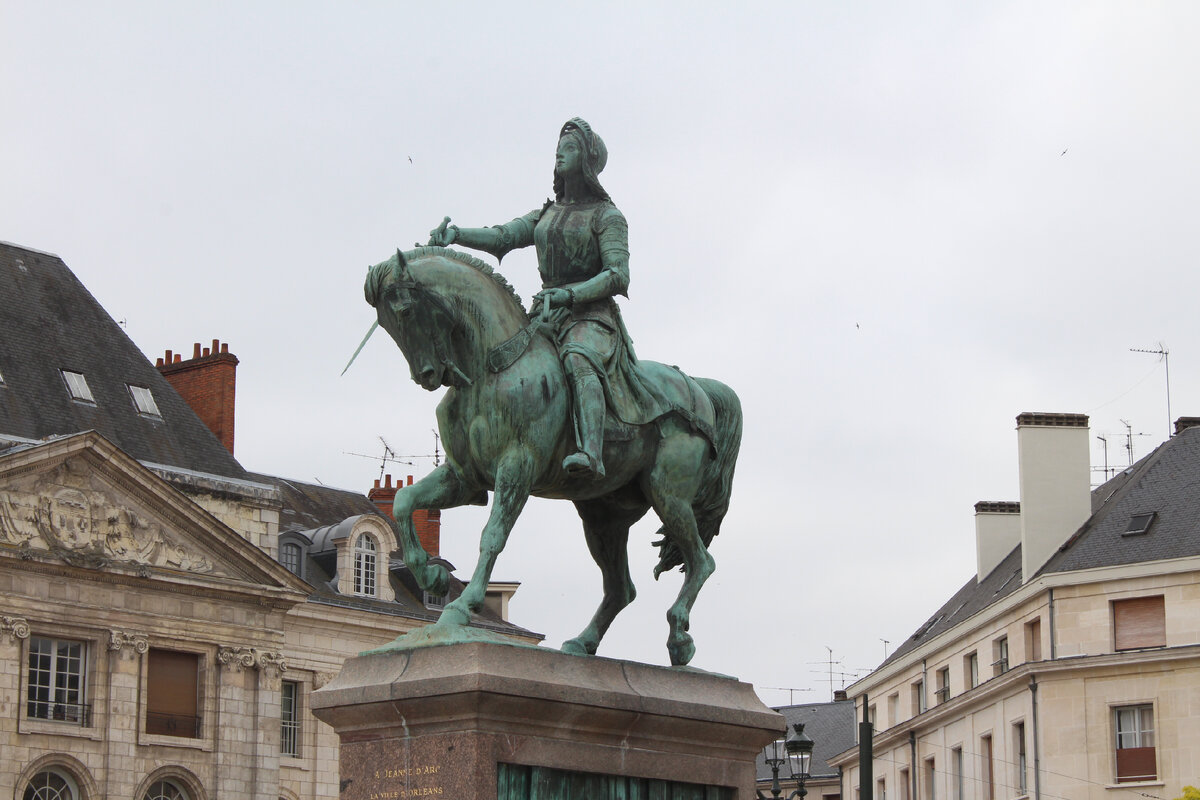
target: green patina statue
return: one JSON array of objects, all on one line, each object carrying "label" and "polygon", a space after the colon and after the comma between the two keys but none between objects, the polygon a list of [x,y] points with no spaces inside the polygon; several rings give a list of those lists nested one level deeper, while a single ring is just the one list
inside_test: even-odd
[{"label": "green patina statue", "polygon": [[[734,392],[717,381],[690,378],[676,368],[637,359],[613,297],[625,294],[629,283],[627,223],[596,178],[608,159],[605,145],[584,120],[573,119],[561,128],[554,169],[555,200],[505,225],[484,229],[458,228],[447,218],[431,234],[430,246],[397,255],[368,270],[366,301],[377,309],[378,323],[394,338],[408,361],[413,380],[428,390],[449,387],[437,413],[448,462],[396,495],[394,509],[406,562],[426,591],[444,595],[448,577],[442,565],[430,563],[410,523],[413,509],[486,503],[486,491],[494,492],[491,516],[481,536],[481,558],[463,594],[445,607],[437,627],[464,626],[483,601],[494,563],[529,495],[573,500],[590,550],[603,574],[604,597],[587,628],[563,645],[563,651],[591,655],[618,612],[634,599],[626,552],[629,528],[652,507],[661,521],[660,559],[654,575],[680,565],[686,578],[668,614],[668,649],[672,664],[688,664],[696,649],[688,632],[690,609],[715,564],[707,549],[727,510],[742,428],[740,405]],[[447,247],[455,243],[502,257],[514,248],[535,245],[543,284],[528,314],[507,282],[482,261]]]}]

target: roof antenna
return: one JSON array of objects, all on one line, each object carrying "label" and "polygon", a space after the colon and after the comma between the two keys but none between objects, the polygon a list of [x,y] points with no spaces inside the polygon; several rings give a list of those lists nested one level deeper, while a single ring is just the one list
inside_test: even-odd
[{"label": "roof antenna", "polygon": [[1172,438],[1174,434],[1173,431],[1170,398],[1169,367],[1169,350],[1163,342],[1159,342],[1156,350],[1146,349],[1130,348],[1130,352],[1150,354],[1155,354],[1160,356],[1160,360],[1164,364],[1166,383],[1166,399],[1168,422],[1168,438]]}]

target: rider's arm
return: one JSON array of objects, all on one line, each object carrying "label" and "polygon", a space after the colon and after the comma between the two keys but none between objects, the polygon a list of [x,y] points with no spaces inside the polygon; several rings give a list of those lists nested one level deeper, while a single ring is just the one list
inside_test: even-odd
[{"label": "rider's arm", "polygon": [[602,269],[598,274],[588,280],[570,287],[574,303],[586,303],[617,295],[627,295],[629,280],[629,270],[628,229],[626,220],[619,210],[614,205],[598,217],[595,227],[599,247]]},{"label": "rider's arm", "polygon": [[506,224],[489,228],[462,228],[452,225],[447,228],[448,240],[447,244],[456,244],[490,253],[500,260],[511,250],[533,245],[533,230],[543,210],[537,209]]}]

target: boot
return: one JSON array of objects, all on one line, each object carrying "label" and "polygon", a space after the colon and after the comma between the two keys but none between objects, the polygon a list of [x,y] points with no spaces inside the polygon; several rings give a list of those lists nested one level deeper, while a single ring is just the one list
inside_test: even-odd
[{"label": "boot", "polygon": [[606,406],[602,386],[598,377],[592,372],[574,375],[574,390],[573,394],[576,436],[579,451],[565,458],[562,465],[565,471],[573,477],[590,477],[595,481],[605,476],[602,458],[603,436]]}]

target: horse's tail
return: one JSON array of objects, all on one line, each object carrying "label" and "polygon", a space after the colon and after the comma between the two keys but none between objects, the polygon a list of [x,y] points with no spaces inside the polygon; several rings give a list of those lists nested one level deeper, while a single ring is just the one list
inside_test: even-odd
[{"label": "horse's tail", "polygon": [[[715,415],[713,428],[715,456],[705,468],[699,492],[692,505],[700,537],[707,548],[720,530],[721,523],[728,510],[734,473],[742,436],[743,420],[740,401],[732,389],[718,381],[705,378],[693,378],[713,404]],[[674,544],[665,537],[656,543],[660,548],[660,558],[654,572],[655,577],[674,567],[683,565],[682,555]]]}]

